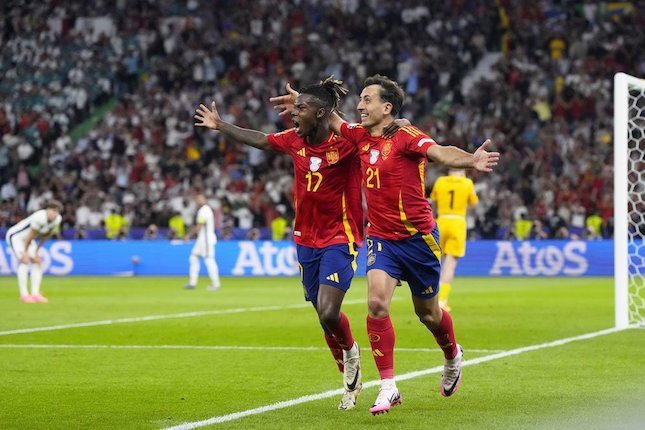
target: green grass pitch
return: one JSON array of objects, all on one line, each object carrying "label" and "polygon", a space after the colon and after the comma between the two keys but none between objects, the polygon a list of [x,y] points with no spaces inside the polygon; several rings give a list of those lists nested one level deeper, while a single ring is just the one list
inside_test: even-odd
[{"label": "green grass pitch", "polygon": [[[207,292],[205,278],[199,290],[183,291],[184,278],[44,278],[43,287],[50,304],[19,304],[15,277],[1,277],[0,282],[0,429],[158,429],[227,415],[341,388],[342,382],[324,342],[314,310],[302,300],[302,289],[297,278],[224,278],[221,291]],[[339,394],[216,424],[206,428],[265,429],[566,429],[645,428],[645,330],[631,329],[553,346],[547,343],[613,327],[613,280],[609,278],[458,278],[451,299],[457,339],[464,346],[466,363],[462,386],[452,398],[442,398],[438,391],[440,373],[434,372],[398,382],[404,401],[387,415],[372,417],[368,410],[378,391],[374,385],[363,390],[355,410],[338,411]],[[433,338],[415,318],[406,285],[396,290],[391,313],[397,336],[396,373],[402,375],[439,366],[444,362]],[[366,280],[358,277],[349,292],[344,307],[361,348],[364,383],[378,378],[365,332]],[[485,361],[488,356],[535,345],[536,349]]]}]

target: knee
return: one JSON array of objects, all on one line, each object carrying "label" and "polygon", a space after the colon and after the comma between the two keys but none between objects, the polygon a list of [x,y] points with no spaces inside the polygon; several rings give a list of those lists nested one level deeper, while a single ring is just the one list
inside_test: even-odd
[{"label": "knee", "polygon": [[420,322],[425,325],[429,329],[434,329],[440,324],[442,316],[442,311],[438,306],[436,310],[432,310],[428,312],[422,312],[424,313],[416,312]]},{"label": "knee", "polygon": [[319,320],[323,327],[328,327],[332,328],[337,326],[340,318],[340,314],[337,310],[330,308],[325,308],[323,309],[318,309]]},{"label": "knee", "polygon": [[369,315],[373,318],[383,318],[389,315],[389,305],[387,301],[379,297],[370,297],[368,300],[368,307]]}]

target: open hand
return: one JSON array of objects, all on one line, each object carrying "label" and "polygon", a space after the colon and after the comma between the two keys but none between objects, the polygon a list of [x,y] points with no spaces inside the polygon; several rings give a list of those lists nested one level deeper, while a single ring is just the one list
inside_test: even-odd
[{"label": "open hand", "polygon": [[286,115],[290,115],[294,109],[296,97],[300,94],[290,86],[290,83],[287,83],[286,86],[287,94],[269,98],[269,102],[274,103],[274,110],[280,110],[279,115],[282,116]]},{"label": "open hand", "polygon": [[196,109],[196,114],[194,115],[194,119],[199,122],[195,122],[194,125],[200,127],[205,127],[217,130],[221,121],[220,115],[217,110],[214,100],[211,105],[211,110],[208,109],[204,104],[200,104],[200,107]]},{"label": "open hand", "polygon": [[399,129],[411,125],[410,121],[404,118],[399,119],[395,119],[394,121],[384,128],[383,133],[383,138],[390,138],[394,136]]},{"label": "open hand", "polygon": [[485,149],[492,143],[490,139],[487,139],[474,153],[474,160],[473,167],[477,170],[484,172],[491,172],[496,165],[498,164],[500,156],[500,152],[489,152]]}]

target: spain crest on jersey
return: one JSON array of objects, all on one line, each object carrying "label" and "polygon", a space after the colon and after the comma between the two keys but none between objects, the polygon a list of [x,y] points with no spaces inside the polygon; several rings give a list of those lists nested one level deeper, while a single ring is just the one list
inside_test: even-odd
[{"label": "spain crest on jersey", "polygon": [[322,161],[322,159],[318,157],[310,157],[310,169],[313,173],[314,172],[318,171],[321,165]]},{"label": "spain crest on jersey", "polygon": [[387,159],[387,158],[391,152],[393,143],[391,140],[387,140],[384,144],[382,149],[381,152],[381,153],[383,160]]},{"label": "spain crest on jersey", "polygon": [[332,165],[338,162],[340,157],[339,156],[339,152],[337,148],[332,148],[326,151],[326,159],[328,163],[328,164]]}]

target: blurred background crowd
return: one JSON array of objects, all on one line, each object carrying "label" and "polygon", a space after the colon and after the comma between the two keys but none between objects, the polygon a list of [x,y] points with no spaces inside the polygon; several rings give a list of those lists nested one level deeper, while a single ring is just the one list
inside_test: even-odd
[{"label": "blurred background crowd", "polygon": [[[193,221],[196,208],[189,194],[192,187],[204,188],[216,213],[220,239],[286,238],[293,215],[291,163],[287,156],[252,149],[215,133],[194,128],[192,116],[198,103],[216,100],[223,118],[238,125],[273,132],[290,127],[289,119],[280,118],[267,99],[283,92],[287,81],[297,88],[333,74],[352,90],[341,106],[348,120],[356,121],[355,109],[364,78],[379,72],[397,80],[408,94],[402,115],[440,142],[472,151],[488,137],[504,155],[496,173],[472,176],[481,202],[469,217],[469,237],[496,239],[599,238],[613,235],[612,78],[618,70],[645,77],[645,5],[643,1],[617,3],[513,0],[484,1],[472,0],[427,1],[415,0],[159,0],[42,1],[8,0],[0,8],[0,229],[6,229],[53,197],[64,202],[63,236],[79,238],[178,238]],[[442,170],[431,167],[427,176],[428,191]]]}]

